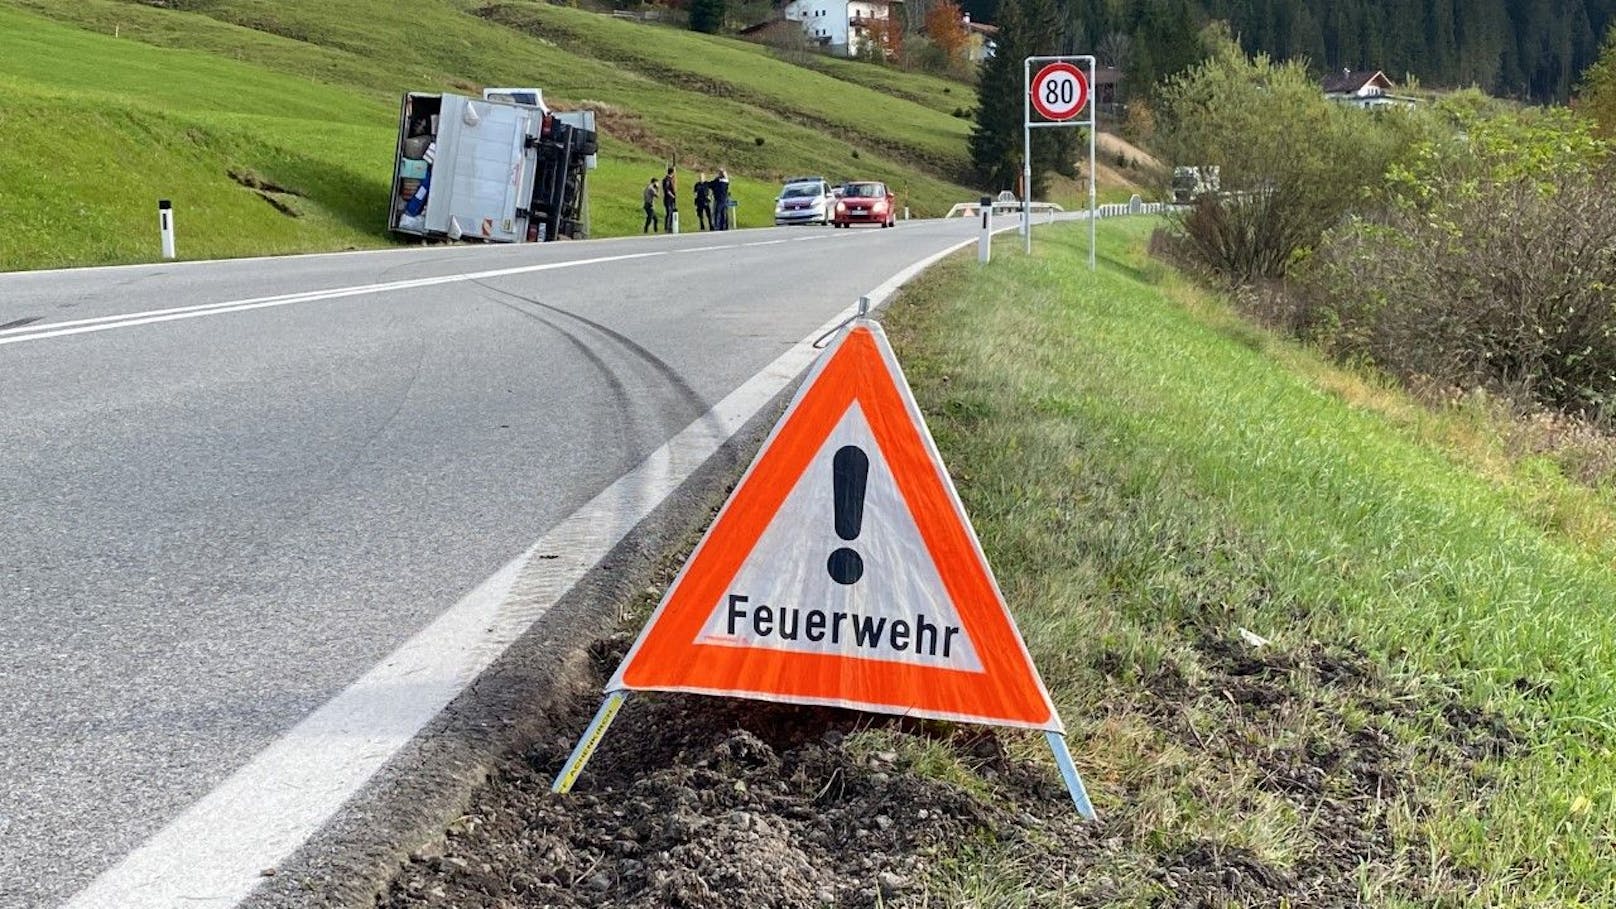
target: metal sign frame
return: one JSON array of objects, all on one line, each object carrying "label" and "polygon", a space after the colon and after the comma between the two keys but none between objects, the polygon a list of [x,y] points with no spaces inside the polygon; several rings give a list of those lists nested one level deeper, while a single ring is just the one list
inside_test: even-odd
[{"label": "metal sign frame", "polygon": [[[1091,55],[1061,55],[1057,56],[1031,56],[1024,59],[1023,97],[1024,111],[1023,127],[1022,214],[1021,231],[1025,239],[1025,250],[1029,255],[1032,249],[1031,188],[1032,171],[1031,158],[1031,135],[1034,128],[1088,127],[1090,135],[1089,149],[1088,188],[1090,238],[1089,251],[1090,270],[1096,269],[1096,231],[1097,209],[1096,158],[1097,114],[1096,58]],[[1085,70],[1088,83],[1088,95],[1084,106],[1088,117],[1075,116],[1065,120],[1034,120],[1032,107],[1033,65],[1038,63],[1040,73],[1046,64],[1065,63],[1079,66]]]}]

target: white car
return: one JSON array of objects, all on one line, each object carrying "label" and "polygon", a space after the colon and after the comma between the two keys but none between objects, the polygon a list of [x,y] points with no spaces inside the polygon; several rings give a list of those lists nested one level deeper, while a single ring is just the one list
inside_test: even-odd
[{"label": "white car", "polygon": [[823,225],[829,224],[834,216],[835,198],[831,185],[823,178],[806,178],[787,182],[776,200],[774,217],[776,225],[815,223]]}]

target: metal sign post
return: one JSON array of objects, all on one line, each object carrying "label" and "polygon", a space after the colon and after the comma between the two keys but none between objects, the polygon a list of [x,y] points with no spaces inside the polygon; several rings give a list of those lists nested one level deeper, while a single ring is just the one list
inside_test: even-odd
[{"label": "metal sign post", "polygon": [[[1031,253],[1032,226],[1030,202],[1032,173],[1031,152],[1031,135],[1034,128],[1088,127],[1090,136],[1089,149],[1089,217],[1090,235],[1089,264],[1092,271],[1096,266],[1096,231],[1097,209],[1096,163],[1097,105],[1093,103],[1092,88],[1095,79],[1096,61],[1092,55],[1063,56],[1032,56],[1024,59],[1024,126],[1021,231],[1025,238],[1025,251]],[[1035,63],[1041,64],[1035,77],[1032,68]],[[1033,119],[1034,109],[1043,119]],[[1086,118],[1079,117],[1086,111]]]}]

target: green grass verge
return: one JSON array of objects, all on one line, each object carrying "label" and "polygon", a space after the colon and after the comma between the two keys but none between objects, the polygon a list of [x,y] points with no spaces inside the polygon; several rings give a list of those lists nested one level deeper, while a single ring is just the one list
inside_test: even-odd
[{"label": "green grass verge", "polygon": [[[555,103],[598,107],[606,139],[591,193],[595,233],[604,237],[639,231],[639,188],[673,155],[683,163],[686,188],[700,169],[729,168],[741,226],[763,226],[780,177],[796,172],[887,180],[920,217],[976,194],[950,181],[963,164],[965,122],[938,111],[962,85],[848,61],[827,62],[836,78],[785,62],[763,47],[563,9],[504,3],[506,25],[486,18],[485,4],[424,0],[402,7],[387,0],[267,3],[244,0],[191,0],[167,9],[127,0],[0,0],[0,170],[19,177],[0,183],[0,215],[27,228],[0,238],[0,269],[150,260],[156,251],[153,210],[157,197],[175,200],[182,256],[191,258],[373,246],[391,243],[383,228],[398,98],[407,89],[476,92],[485,84],[540,84]],[[252,173],[302,194],[281,199],[298,215],[288,216],[227,176],[230,170]],[[891,74],[892,93],[876,89]]]},{"label": "green grass verge", "polygon": [[[1099,873],[1116,905],[1148,905],[1171,895],[1172,868],[1205,843],[1253,857],[1248,865],[1296,875],[1295,893],[1312,874],[1374,905],[1610,905],[1616,898],[1616,594],[1609,540],[1586,537],[1560,519],[1567,510],[1611,516],[1603,493],[1540,487],[1541,461],[1488,472],[1426,419],[1390,419],[1354,379],[1243,323],[1143,255],[1148,220],[1103,223],[1099,273],[1089,274],[1082,226],[1039,229],[1036,255],[1024,259],[1010,237],[987,269],[959,258],[936,269],[895,304],[887,324],[1033,654],[1063,713],[1106,826],[1078,852],[1106,853],[1053,896],[1027,890],[1013,854],[972,846],[942,889],[985,906],[1091,897]],[[1260,651],[1241,642],[1240,627],[1273,639]]]},{"label": "green grass verge", "polygon": [[[65,27],[0,7],[0,171],[10,175],[0,187],[0,214],[12,228],[0,235],[0,269],[151,259],[156,255],[156,200],[174,200],[180,249],[188,256],[290,252],[379,244],[390,169],[390,129],[384,126],[390,111],[382,102],[201,53],[168,51]],[[278,197],[299,216],[284,215],[257,193],[229,178],[231,169],[266,179],[302,194]]]}]

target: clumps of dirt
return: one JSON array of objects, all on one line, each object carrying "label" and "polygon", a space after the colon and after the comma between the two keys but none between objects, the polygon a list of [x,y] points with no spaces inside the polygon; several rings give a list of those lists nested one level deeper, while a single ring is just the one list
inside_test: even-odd
[{"label": "clumps of dirt", "polygon": [[[592,698],[566,706],[552,738],[505,763],[441,839],[420,845],[377,903],[383,907],[787,907],[937,906],[986,853],[985,881],[1030,905],[1105,905],[1118,900],[1161,908],[1254,905],[1357,906],[1363,869],[1375,869],[1383,891],[1419,903],[1442,898],[1421,881],[1465,882],[1468,872],[1444,858],[1406,820],[1434,811],[1417,775],[1433,770],[1480,779],[1482,763],[1509,756],[1529,737],[1506,718],[1465,703],[1441,680],[1400,678],[1353,647],[1315,643],[1290,648],[1192,630],[1187,649],[1142,675],[1121,654],[1102,654],[1091,668],[1096,682],[1116,684],[1107,708],[1155,730],[1143,757],[1190,754],[1175,778],[1141,782],[1124,774],[1109,785],[1131,788],[1095,825],[1080,821],[1052,767],[1020,758],[1015,736],[984,727],[900,720],[838,710],[686,696],[636,696],[629,701],[571,795],[555,796],[548,788],[597,703]],[[602,680],[619,664],[631,639],[625,634],[598,642],[591,650],[593,671]],[[1282,827],[1270,842],[1246,840],[1232,829],[1261,814]],[[1193,800],[1193,812],[1153,811],[1165,800]],[[938,754],[965,772],[938,768]]]},{"label": "clumps of dirt", "polygon": [[298,190],[281,185],[266,179],[249,169],[229,168],[226,173],[234,182],[252,191],[278,212],[288,217],[297,218],[302,217],[302,213],[289,199],[303,198],[304,194]]},{"label": "clumps of dirt", "polygon": [[590,100],[583,100],[576,105],[576,109],[594,111],[597,129],[601,135],[608,135],[663,159],[671,159],[676,153],[675,145],[661,138],[641,115],[612,104]]},{"label": "clumps of dirt", "polygon": [[[1364,866],[1387,868],[1400,865],[1430,873],[1431,851],[1392,820],[1399,804],[1418,816],[1426,807],[1414,780],[1424,767],[1442,766],[1473,775],[1479,761],[1503,758],[1523,745],[1526,735],[1504,718],[1459,701],[1450,687],[1423,688],[1415,681],[1388,677],[1360,649],[1312,643],[1300,648],[1254,647],[1231,637],[1208,635],[1194,641],[1197,659],[1191,672],[1168,663],[1142,685],[1146,712],[1166,733],[1254,791],[1287,802],[1301,823],[1290,846],[1296,860],[1280,869],[1246,849],[1200,840],[1174,845],[1157,855],[1155,877],[1167,893],[1156,904],[1163,906],[1267,905],[1287,901],[1297,905],[1354,906],[1362,899],[1355,873]],[[1465,870],[1444,866],[1442,874],[1462,878]]]},{"label": "clumps of dirt", "polygon": [[[992,731],[941,724],[904,723],[852,712],[695,697],[631,698],[571,795],[555,796],[547,789],[570,749],[572,740],[558,736],[504,769],[441,841],[421,847],[378,903],[383,906],[703,907],[709,909],[748,909],[752,907],[899,906],[923,901],[936,863],[965,841],[995,842],[1035,865],[1076,867],[1097,833],[1079,820],[1053,771],[1013,761]],[[851,743],[873,725],[946,740],[1000,790],[991,800],[920,772],[896,751],[867,754]],[[598,667],[615,668],[625,642],[617,641],[595,650]],[[581,710],[570,728],[583,725]]]},{"label": "clumps of dirt", "polygon": [[1160,880],[1171,896],[1158,901],[1158,905],[1221,907],[1228,905],[1276,905],[1275,895],[1294,892],[1295,881],[1290,875],[1270,867],[1247,849],[1205,841],[1197,841],[1172,850],[1161,856]]},{"label": "clumps of dirt", "polygon": [[229,168],[226,173],[235,182],[244,187],[262,192],[293,196],[302,198],[304,194],[298,190],[281,185],[262,177],[252,170]]}]

